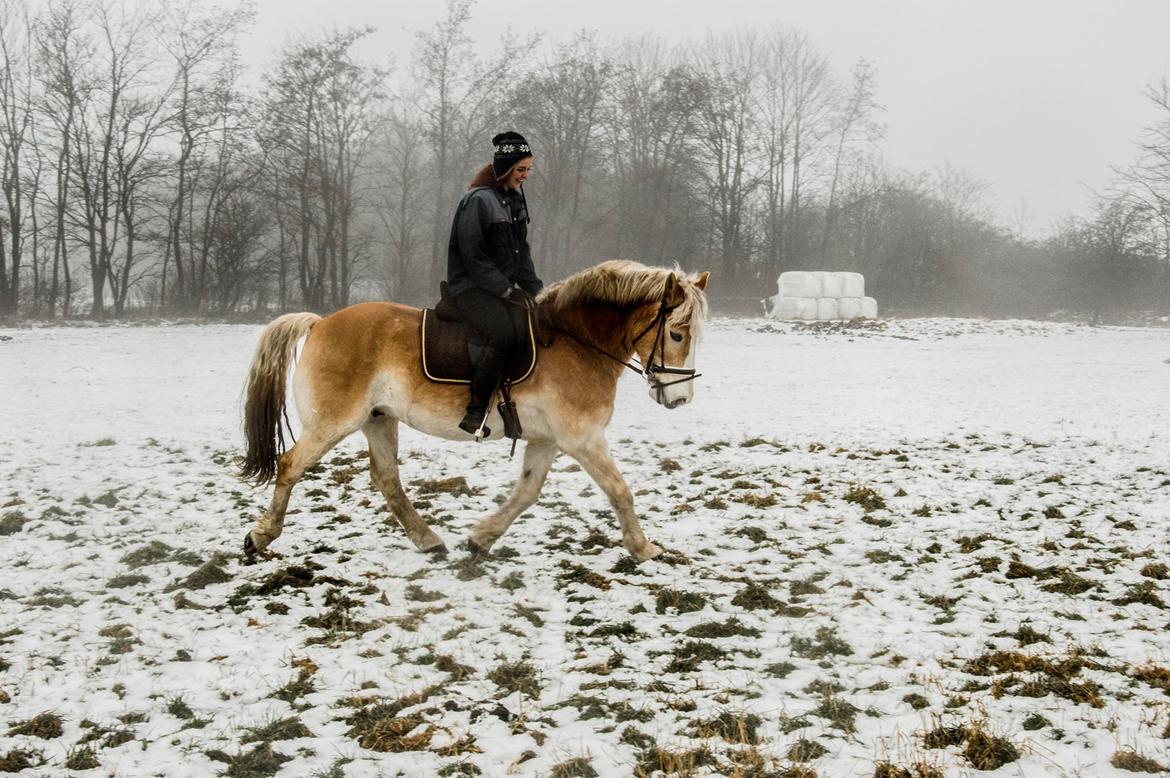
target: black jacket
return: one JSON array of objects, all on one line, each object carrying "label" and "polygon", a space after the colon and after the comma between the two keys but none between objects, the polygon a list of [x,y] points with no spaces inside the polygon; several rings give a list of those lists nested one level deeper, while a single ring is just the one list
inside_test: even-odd
[{"label": "black jacket", "polygon": [[472,288],[478,288],[503,298],[514,284],[534,295],[541,291],[543,284],[535,273],[527,237],[528,214],[523,196],[517,192],[502,193],[489,186],[471,188],[461,199],[454,218],[449,239],[447,280],[452,298]]}]

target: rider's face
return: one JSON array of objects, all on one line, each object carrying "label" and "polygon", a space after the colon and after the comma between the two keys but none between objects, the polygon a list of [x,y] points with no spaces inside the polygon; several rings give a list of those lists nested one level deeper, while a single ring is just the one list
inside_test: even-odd
[{"label": "rider's face", "polygon": [[532,169],[532,158],[530,157],[522,160],[514,166],[504,179],[503,184],[505,189],[518,190],[527,179]]}]

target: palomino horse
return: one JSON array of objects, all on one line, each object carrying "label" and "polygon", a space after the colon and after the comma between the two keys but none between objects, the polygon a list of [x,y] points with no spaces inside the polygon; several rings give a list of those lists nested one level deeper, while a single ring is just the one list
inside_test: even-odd
[{"label": "palomino horse", "polygon": [[[398,467],[398,426],[401,421],[424,433],[454,440],[471,440],[458,426],[467,400],[467,386],[432,382],[422,373],[419,350],[420,310],[393,302],[356,304],[324,318],[312,313],[289,313],[271,322],[262,334],[250,369],[245,406],[247,449],[241,475],[262,484],[276,479],[272,502],[245,538],[245,552],[250,555],[265,548],[281,534],[290,491],[301,476],[342,439],[360,429],[368,440],[372,482],[384,493],[394,516],[418,550],[445,553],[445,543],[422,519],[403,490]],[[692,399],[695,358],[706,308],[707,272],[694,276],[626,261],[608,261],[548,287],[538,299],[544,335],[554,336],[551,345],[541,348],[535,372],[512,390],[526,442],[521,474],[506,502],[477,522],[467,542],[473,553],[486,552],[518,515],[536,501],[553,460],[561,450],[576,459],[606,494],[620,522],[624,547],[638,560],[653,558],[661,549],[647,540],[636,517],[631,492],[611,456],[603,431],[612,417],[619,375],[636,353],[654,399],[672,409]],[[303,430],[295,445],[277,456],[285,410],[286,380],[300,338],[307,336],[292,376],[293,395]],[[488,421],[494,439],[502,435],[503,425],[495,408]]]}]

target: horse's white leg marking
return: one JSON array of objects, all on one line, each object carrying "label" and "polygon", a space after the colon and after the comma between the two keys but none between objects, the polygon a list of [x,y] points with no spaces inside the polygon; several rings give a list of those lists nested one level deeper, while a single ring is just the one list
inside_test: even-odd
[{"label": "horse's white leg marking", "polygon": [[384,495],[395,518],[403,528],[411,542],[422,552],[446,552],[444,541],[424,522],[402,487],[397,460],[398,446],[398,419],[388,416],[372,418],[362,429],[367,439],[369,446],[372,480]]},{"label": "horse's white leg marking", "polygon": [[256,550],[262,550],[280,536],[291,490],[302,475],[343,438],[344,434],[323,435],[318,429],[306,429],[293,447],[281,455],[278,460],[275,487],[269,508],[257,519],[251,532],[251,538]]},{"label": "horse's white leg marking", "polygon": [[632,493],[610,454],[605,438],[598,435],[580,448],[566,451],[576,459],[606,494],[618,518],[622,533],[623,545],[632,556],[639,560],[651,559],[661,553],[661,549],[646,538],[635,513]]},{"label": "horse's white leg marking", "polygon": [[551,465],[558,452],[557,446],[547,441],[530,441],[526,443],[521,474],[507,500],[495,511],[487,515],[476,524],[469,538],[472,544],[485,551],[500,537],[505,533],[510,525],[519,514],[536,502]]}]

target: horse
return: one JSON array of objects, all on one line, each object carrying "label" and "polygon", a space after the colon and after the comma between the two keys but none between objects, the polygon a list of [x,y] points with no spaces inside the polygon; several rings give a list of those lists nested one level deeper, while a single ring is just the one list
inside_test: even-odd
[{"label": "horse", "polygon": [[[272,321],[262,332],[248,373],[244,410],[246,449],[239,475],[261,486],[276,480],[271,502],[244,538],[245,556],[261,552],[280,536],[291,490],[301,476],[345,437],[361,429],[368,442],[371,479],[384,495],[391,512],[417,550],[446,555],[446,545],[417,512],[401,484],[398,463],[398,429],[400,422],[427,434],[457,441],[474,440],[457,426],[467,401],[467,385],[432,382],[423,373],[420,356],[420,309],[392,302],[357,303],[325,317],[309,312],[289,313]],[[519,514],[536,502],[554,458],[562,451],[575,459],[606,495],[619,521],[624,549],[638,561],[654,558],[662,549],[647,539],[636,516],[632,494],[612,457],[604,434],[613,412],[618,381],[623,370],[633,368],[647,381],[650,396],[669,409],[683,406],[693,399],[694,366],[706,312],[707,271],[687,277],[681,270],[648,267],[628,260],[611,260],[546,287],[535,302],[543,338],[531,376],[511,389],[525,442],[521,472],[505,502],[476,523],[466,543],[473,555],[486,554]],[[291,370],[293,399],[303,430],[292,446],[284,450],[283,428],[287,424],[286,381]],[[503,436],[499,410],[492,408],[488,421],[492,439]],[[630,363],[635,354],[643,369]]]}]

